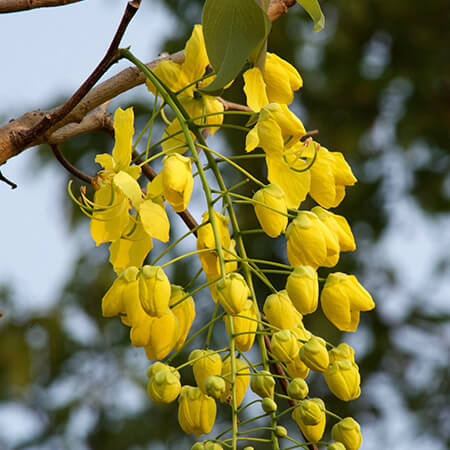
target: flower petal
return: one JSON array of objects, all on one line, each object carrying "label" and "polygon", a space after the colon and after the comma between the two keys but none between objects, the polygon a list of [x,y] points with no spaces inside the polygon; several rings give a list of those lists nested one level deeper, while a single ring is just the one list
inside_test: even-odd
[{"label": "flower petal", "polygon": [[115,144],[112,153],[112,157],[115,163],[115,171],[117,172],[124,169],[129,166],[131,162],[132,144],[132,139],[134,132],[134,115],[132,107],[125,109],[125,111],[120,108],[117,109],[114,115],[114,122]]},{"label": "flower petal", "polygon": [[166,243],[169,239],[170,224],[166,213],[163,207],[151,200],[144,200],[140,206],[139,213],[143,228],[148,235]]}]

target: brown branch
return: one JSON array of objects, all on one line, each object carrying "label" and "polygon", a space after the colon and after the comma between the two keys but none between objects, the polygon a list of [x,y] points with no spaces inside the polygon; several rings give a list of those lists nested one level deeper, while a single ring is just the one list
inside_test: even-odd
[{"label": "brown branch", "polygon": [[29,10],[37,8],[48,7],[63,6],[69,4],[78,2],[83,0],[0,0],[0,13],[8,13]]},{"label": "brown branch", "polygon": [[7,184],[13,189],[17,188],[17,184],[13,182],[4,176],[0,170],[0,182],[3,182]]},{"label": "brown branch", "polygon": [[282,15],[287,13],[289,8],[295,5],[296,4],[296,0],[271,0],[270,3],[267,13],[270,20],[273,21],[275,20]]},{"label": "brown branch", "polygon": [[13,134],[12,138],[14,146],[18,149],[24,148],[41,136],[55,124],[65,117],[81,100],[104,74],[112,64],[119,60],[118,47],[128,25],[136,13],[139,7],[140,1],[129,1],[127,5],[121,21],[112,41],[105,55],[93,72],[73,95],[61,106],[52,112],[44,114],[43,118],[33,127],[25,131]]},{"label": "brown branch", "polygon": [[253,110],[247,106],[241,104],[230,102],[226,100],[221,97],[217,97],[217,100],[224,106],[224,110],[236,110],[249,112],[253,112]]},{"label": "brown branch", "polygon": [[66,170],[81,180],[89,184],[92,184],[92,177],[91,177],[75,167],[66,159],[56,144],[49,144],[55,157]]}]

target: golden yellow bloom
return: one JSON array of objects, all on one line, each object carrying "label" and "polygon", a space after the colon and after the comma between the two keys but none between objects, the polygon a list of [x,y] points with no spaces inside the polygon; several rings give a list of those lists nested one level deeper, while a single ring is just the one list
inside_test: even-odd
[{"label": "golden yellow bloom", "polygon": [[335,347],[327,352],[329,353],[329,357],[330,363],[332,363],[336,361],[341,361],[348,360],[354,362],[355,362],[354,357],[354,349],[347,344],[345,343],[341,343],[336,347]]},{"label": "golden yellow bloom", "polygon": [[268,296],[264,304],[263,310],[268,322],[274,326],[281,329],[292,329],[296,327],[298,323],[301,323],[302,317],[295,308],[285,289],[274,294]]},{"label": "golden yellow bloom", "polygon": [[356,331],[359,323],[359,317],[360,311],[368,311],[373,309],[375,305],[369,293],[360,285],[355,276],[338,272],[328,275],[326,282],[322,290],[321,297],[321,303],[322,309],[327,318],[341,331]]},{"label": "golden yellow bloom", "polygon": [[344,445],[346,450],[358,450],[362,443],[362,437],[359,424],[351,417],[346,417],[332,427],[332,436],[334,440],[340,442]]},{"label": "golden yellow bloom", "polygon": [[[250,381],[250,377],[251,373],[249,368],[245,362],[240,359],[236,359],[236,372],[241,375],[235,377],[235,381],[236,403],[238,407],[239,407],[243,400],[248,387]],[[222,376],[230,380],[232,376],[231,363],[231,359],[227,358],[223,363],[222,370]],[[232,389],[232,385],[226,380],[226,389],[220,399],[221,402],[225,402],[231,404]]]},{"label": "golden yellow bloom", "polygon": [[302,361],[311,369],[317,372],[324,372],[328,368],[329,362],[329,358],[325,343],[325,341],[321,338],[313,336],[300,348],[300,352],[299,354]]},{"label": "golden yellow bloom", "polygon": [[145,265],[142,269],[139,279],[139,295],[142,307],[149,316],[156,317],[161,317],[162,315],[167,313],[171,294],[171,288],[170,283],[162,268],[159,266],[155,266]]},{"label": "golden yellow bloom", "polygon": [[359,397],[361,392],[360,387],[360,376],[358,366],[353,362],[349,360],[345,360],[343,361],[336,361],[332,363],[324,373],[325,380],[330,390],[335,396],[344,401],[348,401],[353,400]]},{"label": "golden yellow bloom", "polygon": [[254,205],[255,213],[262,228],[267,235],[273,238],[278,237],[281,233],[285,231],[288,222],[286,201],[286,197],[282,189],[277,184],[271,184],[257,191],[253,196],[253,200],[266,205],[273,209],[270,209],[260,204],[255,203]]},{"label": "golden yellow bloom", "polygon": [[179,423],[184,432],[188,434],[194,434],[198,437],[203,434],[207,434],[212,430],[216,415],[216,404],[213,398],[206,395],[197,387],[187,386],[183,386],[179,397],[178,418]]},{"label": "golden yellow bloom", "polygon": [[191,352],[189,356],[189,361],[194,361],[192,365],[194,376],[196,382],[198,387],[202,390],[202,392],[206,393],[205,386],[205,382],[208,377],[215,375],[220,375],[222,370],[222,360],[219,354],[211,350],[204,350],[196,349]]},{"label": "golden yellow bloom", "polygon": [[[298,354],[294,359],[286,363],[285,362],[287,372],[292,378],[296,378],[305,379],[308,375],[310,371],[309,367],[303,362]],[[303,344],[299,343],[299,347],[301,348]]]},{"label": "golden yellow bloom", "polygon": [[[200,260],[205,273],[213,278],[220,273],[220,268],[216,250],[211,250],[211,252],[206,252],[198,254]],[[197,240],[197,250],[210,249],[215,249],[216,247],[213,230],[211,224],[207,223],[198,229]],[[215,211],[214,214],[218,228],[220,241],[223,248],[227,249],[231,249],[231,240],[228,228],[229,219],[225,216]],[[202,224],[208,222],[209,216],[208,211],[203,214]],[[225,257],[230,259],[230,256],[225,251]]]},{"label": "golden yellow bloom", "polygon": [[170,366],[159,361],[155,361],[147,370],[147,377],[150,379],[157,373],[161,371],[167,371],[176,370],[176,369]]},{"label": "golden yellow bloom", "polygon": [[[322,400],[318,398],[307,400],[303,400],[294,410],[291,417],[296,421],[307,441],[316,442],[322,438],[325,428],[326,421],[325,406]],[[310,423],[315,422],[313,425],[308,425],[305,420]]]},{"label": "golden yellow bloom", "polygon": [[245,309],[250,292],[245,279],[238,273],[234,272],[227,275],[216,283],[216,290],[217,300],[229,315],[233,315],[240,314]]},{"label": "golden yellow bloom", "polygon": [[273,398],[274,393],[275,381],[273,377],[270,372],[264,370],[254,373],[251,378],[250,384],[251,390],[262,398],[268,397]]},{"label": "golden yellow bloom", "polygon": [[317,272],[310,266],[297,266],[287,279],[286,288],[288,295],[296,309],[303,315],[312,313],[317,309],[318,303],[318,297],[319,289]]},{"label": "golden yellow bloom", "polygon": [[[253,345],[255,338],[258,325],[256,308],[253,302],[248,299],[243,310],[236,316],[230,316],[233,323],[233,328],[234,334],[238,334],[235,338],[235,344],[238,349],[243,352],[248,351]],[[224,315],[224,321],[227,332],[230,334],[228,315]]]},{"label": "golden yellow bloom", "polygon": [[[174,314],[177,318],[179,322],[179,334],[174,348],[178,350],[184,343],[195,317],[195,303],[192,297],[190,296],[180,303],[172,308],[171,309]],[[185,297],[186,293],[181,286],[171,285],[171,296],[169,302],[169,307],[176,303],[184,297]]]},{"label": "golden yellow bloom", "polygon": [[287,253],[290,264],[294,266],[303,265],[308,265],[316,269],[320,266],[330,267],[336,264],[339,257],[339,243],[336,234],[331,232],[320,220],[314,213],[307,211],[300,211],[295,219],[291,222],[286,231],[287,243]]},{"label": "golden yellow bloom", "polygon": [[217,399],[219,399],[225,392],[226,388],[226,384],[224,379],[219,376],[214,375],[208,377],[204,382],[206,394]]},{"label": "golden yellow bloom", "polygon": [[287,393],[289,397],[295,400],[301,400],[305,399],[309,392],[309,388],[307,384],[303,378],[300,378],[296,377],[298,378],[293,378],[293,379],[289,384],[288,386]]},{"label": "golden yellow bloom", "polygon": [[177,318],[169,308],[168,312],[160,317],[151,318],[149,330],[149,337],[148,344],[145,348],[147,358],[150,360],[160,360],[166,357],[174,348],[177,341],[179,323]]},{"label": "golden yellow bloom", "polygon": [[316,214],[319,218],[330,231],[336,234],[339,243],[340,251],[353,251],[356,249],[356,245],[354,239],[351,229],[346,219],[342,216],[334,214],[318,206],[312,209],[311,211]]},{"label": "golden yellow bloom", "polygon": [[170,370],[162,370],[157,372],[150,378],[147,386],[147,390],[150,397],[155,403],[161,404],[173,402],[178,396],[181,390],[180,376],[179,372],[174,369]]},{"label": "golden yellow bloom", "polygon": [[190,158],[187,158],[177,153],[172,153],[163,158],[164,166],[162,172],[163,193],[165,198],[172,206],[177,213],[183,211],[187,208],[192,192],[193,186],[192,167]]},{"label": "golden yellow bloom", "polygon": [[300,347],[295,334],[290,330],[285,329],[277,332],[272,335],[271,342],[271,350],[275,357],[284,363],[288,363],[294,360],[297,356],[299,352]]},{"label": "golden yellow bloom", "polygon": [[294,96],[293,91],[297,90],[302,87],[303,81],[297,70],[291,64],[272,53],[266,53],[266,60],[264,76],[258,67],[247,70],[244,74],[244,91],[246,95],[248,106],[255,111],[259,111],[263,107],[269,103],[290,104]]}]

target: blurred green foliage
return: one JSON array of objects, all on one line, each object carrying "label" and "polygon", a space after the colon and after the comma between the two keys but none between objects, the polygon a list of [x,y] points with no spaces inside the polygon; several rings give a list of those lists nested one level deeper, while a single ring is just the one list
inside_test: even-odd
[{"label": "blurred green foliage", "polygon": [[[360,334],[350,340],[353,345],[361,344],[362,351],[357,357],[363,381],[363,397],[347,405],[328,394],[322,379],[312,377],[310,390],[324,396],[328,409],[356,417],[363,425],[374,425],[386,416],[383,403],[394,401],[388,397],[377,398],[377,380],[384,379],[392,390],[380,390],[380,397],[394,391],[414,427],[409,430],[408,442],[413,442],[416,436],[429,436],[439,449],[450,445],[448,393],[449,376],[445,340],[448,335],[448,306],[427,308],[428,292],[399,291],[402,304],[409,305],[399,319],[382,312],[383,292],[395,291],[404,283],[391,267],[381,267],[369,254],[385,236],[390,225],[390,198],[401,178],[394,170],[399,167],[409,181],[400,190],[429,220],[437,220],[449,213],[450,199],[450,98],[449,17],[447,1],[417,2],[376,0],[360,1],[333,0],[321,2],[327,20],[325,30],[312,34],[312,22],[299,6],[274,23],[268,49],[297,65],[304,79],[304,86],[296,98],[294,109],[303,119],[307,129],[319,129],[318,141],[330,150],[343,152],[350,161],[359,180],[338,209],[354,226],[360,249],[355,255],[346,255],[338,267],[342,272],[352,272],[367,282],[380,308],[364,316]],[[107,261],[107,251],[93,249],[81,255],[71,277],[52,310],[40,314],[17,311],[10,291],[4,286],[0,292],[0,309],[4,314],[0,321],[0,404],[17,401],[36,412],[42,425],[41,432],[16,448],[51,449],[91,449],[189,448],[191,440],[183,436],[176,422],[176,406],[153,408],[145,394],[145,372],[147,364],[142,351],[130,347],[126,329],[117,320],[101,318],[100,300],[114,277]],[[112,142],[108,135],[99,132],[75,139],[60,148],[79,169],[94,174],[93,154],[111,150]],[[198,0],[161,0],[177,20],[177,32],[162,49],[171,52],[183,47],[193,25],[200,21],[202,2]],[[262,235],[247,235],[246,242],[250,254],[266,259],[285,258],[283,238],[268,242]],[[342,336],[318,313],[305,319],[307,328],[337,343]],[[71,227],[87,230],[85,217],[66,199],[61,207],[66,209]],[[224,131],[225,141],[217,144],[237,152],[243,148],[243,136],[234,131]],[[242,228],[256,228],[254,212],[242,206],[239,213]],[[186,283],[191,268],[179,263],[171,278],[174,283]],[[450,269],[450,255],[448,251],[432,270],[444,276]],[[148,116],[151,101],[134,106],[139,124]],[[57,164],[46,148],[36,156],[36,165]],[[366,448],[387,448],[383,436],[371,434]],[[228,100],[243,102],[239,80],[227,93]],[[254,158],[247,165],[264,176],[264,170]],[[226,170],[229,185],[237,180],[235,172]],[[261,299],[268,295],[263,285],[256,284]],[[205,295],[197,298],[198,305],[211,304]],[[372,382],[376,391],[365,397],[366,388]],[[218,327],[215,339],[220,342],[224,328]],[[283,286],[284,278],[275,278],[275,286]],[[386,435],[393,424],[383,422]],[[242,193],[251,194],[251,188],[241,188]],[[439,358],[424,357],[439,352]]]}]

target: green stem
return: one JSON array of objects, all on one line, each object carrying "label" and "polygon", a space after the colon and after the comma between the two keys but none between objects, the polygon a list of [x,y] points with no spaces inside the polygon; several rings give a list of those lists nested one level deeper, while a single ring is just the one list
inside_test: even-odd
[{"label": "green stem", "polygon": [[164,268],[180,260],[193,255],[199,254],[216,250],[217,249],[212,249],[208,248],[206,249],[202,249],[189,252],[179,256],[173,259],[162,265],[161,264],[161,268]]},{"label": "green stem", "polygon": [[208,331],[206,339],[205,348],[206,349],[210,348],[209,347],[210,340],[212,335],[212,331],[214,327],[215,322],[214,320],[217,314],[219,305],[220,304],[216,303],[213,314]]}]

